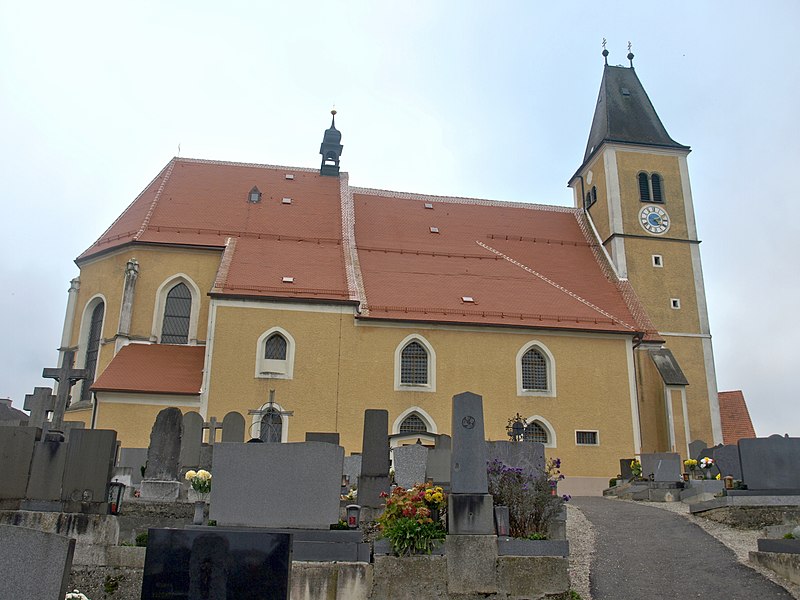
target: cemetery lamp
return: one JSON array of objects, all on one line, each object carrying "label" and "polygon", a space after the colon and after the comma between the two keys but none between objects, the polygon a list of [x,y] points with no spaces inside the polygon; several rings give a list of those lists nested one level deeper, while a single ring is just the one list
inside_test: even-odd
[{"label": "cemetery lamp", "polygon": [[110,514],[115,515],[119,514],[120,508],[126,487],[123,483],[116,481],[109,483],[108,500],[110,507]]},{"label": "cemetery lamp", "polygon": [[356,504],[350,504],[346,506],[347,524],[349,529],[357,529],[359,525],[359,522],[361,506]]},{"label": "cemetery lamp", "polygon": [[733,484],[734,480],[733,476],[729,475],[723,478],[724,482],[724,488],[729,490],[733,488]]}]

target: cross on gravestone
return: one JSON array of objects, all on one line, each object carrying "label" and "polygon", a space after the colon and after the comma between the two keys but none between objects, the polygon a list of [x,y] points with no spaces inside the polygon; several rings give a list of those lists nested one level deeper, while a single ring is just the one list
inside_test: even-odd
[{"label": "cross on gravestone", "polygon": [[223,426],[222,423],[217,421],[216,417],[211,417],[208,421],[203,423],[203,428],[208,429],[209,433],[208,438],[208,445],[214,445],[216,438],[216,431],[222,429]]},{"label": "cross on gravestone", "polygon": [[34,394],[26,394],[23,409],[31,412],[30,413],[28,425],[31,427],[37,427],[42,428],[47,419],[47,414],[55,409],[56,396],[52,394],[52,388],[42,387],[34,387]]},{"label": "cross on gravestone", "polygon": [[45,378],[50,378],[54,379],[59,383],[51,424],[51,430],[59,431],[63,431],[63,421],[64,413],[68,405],[72,386],[79,381],[87,377],[87,369],[73,369],[74,357],[74,351],[70,350],[64,351],[62,363],[59,368],[44,368],[42,376]]},{"label": "cross on gravestone", "polygon": [[293,411],[279,411],[275,406],[275,389],[269,390],[269,400],[264,409],[248,410],[248,415],[256,415],[260,417],[259,422],[260,426],[259,437],[262,441],[280,443],[282,440],[282,429],[283,417],[288,417],[293,416]]}]

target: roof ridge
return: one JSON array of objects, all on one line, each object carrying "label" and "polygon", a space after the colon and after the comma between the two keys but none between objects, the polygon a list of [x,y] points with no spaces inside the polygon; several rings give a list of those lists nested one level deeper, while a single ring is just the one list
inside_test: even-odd
[{"label": "roof ridge", "polygon": [[599,313],[616,322],[617,322],[633,331],[637,329],[623,320],[615,316],[554,281],[528,266],[505,254],[489,246],[478,240],[475,241],[478,245],[500,256],[505,260],[517,266],[539,278],[548,284]]},{"label": "roof ridge", "polygon": [[260,163],[254,163],[234,161],[229,161],[210,159],[203,159],[184,157],[174,157],[174,160],[182,162],[197,164],[209,164],[227,166],[254,167],[255,168],[282,169],[293,171],[315,173],[319,172],[319,168],[297,167],[282,165],[276,165]]},{"label": "roof ridge", "polygon": [[132,239],[137,242],[141,236],[146,230],[158,202],[166,184],[173,170],[176,163],[176,158],[173,158],[167,166],[166,171],[167,171],[158,189],[139,229]]},{"label": "roof ridge", "polygon": [[406,200],[431,200],[439,202],[474,205],[519,208],[567,213],[574,212],[576,208],[556,205],[550,205],[513,201],[503,201],[468,197],[432,195],[409,192],[394,191],[377,188],[350,187],[351,193],[359,193],[367,195],[387,197]]}]

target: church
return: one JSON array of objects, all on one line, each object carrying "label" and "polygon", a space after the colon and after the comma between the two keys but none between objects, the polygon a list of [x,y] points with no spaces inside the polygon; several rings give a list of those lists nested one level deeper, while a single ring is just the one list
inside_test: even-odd
[{"label": "church", "polygon": [[548,455],[561,457],[568,476],[595,488],[617,473],[620,458],[656,451],[675,451],[685,457],[692,439],[721,444],[723,435],[687,157],[691,148],[670,138],[628,57],[631,67],[605,65],[585,153],[568,182],[574,197],[573,208],[356,188],[339,165],[344,146],[334,118],[322,137],[320,168],[290,167],[174,157],[95,242],[75,260],[81,274],[71,283],[60,353],[75,351],[76,367],[88,370],[88,378],[75,386],[66,418],[97,428],[114,428],[124,447],[146,447],[155,415],[168,405],[199,413],[207,420],[239,411],[250,429],[245,436],[283,442],[304,441],[306,432],[337,432],[347,452],[360,452],[364,409],[388,409],[392,444],[434,443],[439,434],[450,434],[451,397],[466,390],[483,396],[487,438],[508,440],[509,421],[518,415],[525,419],[524,440],[544,442]]}]

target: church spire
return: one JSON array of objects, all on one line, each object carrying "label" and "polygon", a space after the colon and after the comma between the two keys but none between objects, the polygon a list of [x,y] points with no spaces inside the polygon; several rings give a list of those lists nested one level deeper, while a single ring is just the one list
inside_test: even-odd
[{"label": "church spire", "polygon": [[603,142],[608,142],[683,149],[690,148],[675,141],[670,137],[656,112],[633,67],[633,54],[629,51],[628,57],[631,67],[610,66],[606,63],[608,54],[604,47],[603,53],[605,64],[596,108],[586,148],[584,159],[584,164]]},{"label": "church spire", "polygon": [[320,153],[322,156],[322,161],[320,170],[320,174],[326,176],[339,176],[339,159],[343,149],[341,142],[341,133],[335,128],[335,117],[337,110],[331,110],[332,120],[330,128],[325,131],[322,143],[320,147]]}]

